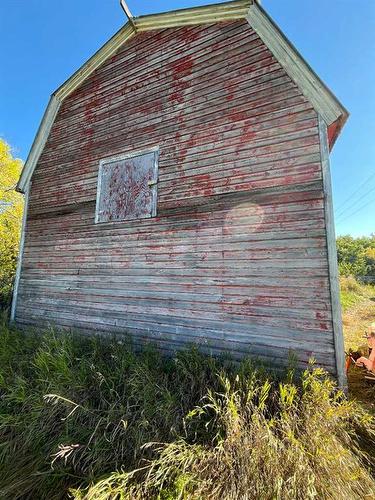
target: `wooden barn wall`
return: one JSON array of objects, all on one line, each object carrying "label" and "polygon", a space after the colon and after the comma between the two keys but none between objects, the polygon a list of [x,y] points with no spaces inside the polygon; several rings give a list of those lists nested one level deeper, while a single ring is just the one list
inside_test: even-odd
[{"label": "wooden barn wall", "polygon": [[[297,351],[300,364],[313,355],[332,373],[335,367],[317,114],[246,21],[176,28],[137,34],[63,102],[33,177],[16,317],[17,323],[41,325],[50,322],[87,331],[130,332],[136,342],[155,341],[165,350],[175,349],[192,342],[201,344],[213,353],[229,349],[235,357],[248,352],[276,365],[285,363],[290,349]],[[94,225],[95,205],[99,161],[103,158],[160,145],[157,218]]]}]

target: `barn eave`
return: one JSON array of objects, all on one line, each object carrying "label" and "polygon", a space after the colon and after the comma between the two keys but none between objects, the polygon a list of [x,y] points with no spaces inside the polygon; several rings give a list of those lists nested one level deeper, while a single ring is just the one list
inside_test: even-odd
[{"label": "barn eave", "polygon": [[256,32],[300,89],[326,123],[331,147],[338,136],[348,116],[348,112],[328,88],[315,73],[260,5],[257,0],[237,0],[229,2],[136,17],[126,24],[67,80],[52,94],[21,174],[17,187],[18,192],[26,192],[29,183],[45,144],[62,101],[68,96],[103,63],[110,57],[125,43],[138,32],[200,24],[205,24],[246,19],[249,24]]}]

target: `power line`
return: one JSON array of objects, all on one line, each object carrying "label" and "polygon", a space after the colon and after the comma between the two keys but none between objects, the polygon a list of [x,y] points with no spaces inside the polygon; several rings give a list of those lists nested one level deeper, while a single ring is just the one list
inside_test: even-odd
[{"label": "power line", "polygon": [[337,223],[340,224],[341,224],[346,220],[359,212],[364,208],[374,202],[375,202],[375,199],[371,199],[371,200],[363,205],[354,212],[353,212],[346,217]]},{"label": "power line", "polygon": [[337,218],[339,218],[354,206],[358,204],[360,202],[364,200],[362,199],[366,197],[366,196],[374,191],[375,191],[375,187],[372,187],[372,188],[365,192],[361,197],[356,200],[350,205],[340,212],[337,216]]},{"label": "power line", "polygon": [[347,203],[349,201],[361,190],[362,186],[363,186],[368,183],[371,179],[375,177],[375,172],[372,174],[366,179],[360,185],[349,197],[345,199],[343,203],[340,205],[339,205],[337,210],[341,210]]}]

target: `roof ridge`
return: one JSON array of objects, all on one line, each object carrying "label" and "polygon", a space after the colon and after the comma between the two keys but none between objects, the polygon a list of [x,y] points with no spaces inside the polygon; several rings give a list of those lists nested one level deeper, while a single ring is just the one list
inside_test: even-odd
[{"label": "roof ridge", "polygon": [[336,138],[348,115],[347,111],[333,94],[312,69],[259,4],[259,0],[234,0],[227,2],[207,5],[155,14],[146,15],[132,18],[133,23],[128,22],[119,30],[69,78],[53,93],[47,107],[21,174],[17,187],[18,191],[25,192],[43,149],[62,101],[69,95],[95,70],[118,50],[121,46],[138,32],[200,24],[206,24],[244,19],[254,29],[288,74],[293,79],[307,99],[311,102],[314,108],[324,119],[327,125],[334,125],[333,140]]},{"label": "roof ridge", "polygon": [[220,10],[225,10],[229,8],[237,7],[242,6],[250,6],[253,2],[258,0],[229,0],[229,1],[217,3],[201,5],[200,6],[177,9],[170,11],[164,11],[156,13],[150,14],[145,14],[138,16],[133,16],[133,19],[137,20],[158,16],[178,14],[191,13],[197,11],[209,10],[212,6]]}]

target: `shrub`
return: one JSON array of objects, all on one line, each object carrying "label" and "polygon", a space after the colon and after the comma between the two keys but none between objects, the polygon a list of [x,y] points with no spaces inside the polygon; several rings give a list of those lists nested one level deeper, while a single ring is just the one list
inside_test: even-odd
[{"label": "shrub", "polygon": [[350,275],[348,276],[341,276],[340,279],[340,287],[341,291],[349,292],[353,292],[359,294],[361,294],[363,286],[358,282],[354,276]]},{"label": "shrub", "polygon": [[311,366],[300,380],[294,381],[291,371],[283,382],[257,369],[247,360],[238,365],[204,356],[193,349],[178,353],[172,358],[164,358],[150,347],[137,354],[128,342],[122,343],[53,332],[21,332],[8,328],[3,321],[0,333],[0,498],[49,500],[67,498],[68,490],[75,499],[200,498],[247,499],[290,498],[358,498],[375,490],[369,470],[373,466],[375,426],[373,418],[344,397],[324,372]]}]

